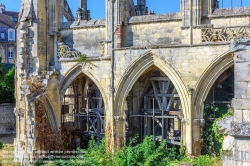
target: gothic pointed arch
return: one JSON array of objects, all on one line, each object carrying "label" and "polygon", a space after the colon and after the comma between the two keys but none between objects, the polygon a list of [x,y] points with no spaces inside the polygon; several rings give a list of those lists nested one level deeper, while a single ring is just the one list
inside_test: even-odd
[{"label": "gothic pointed arch", "polygon": [[[104,90],[100,84],[99,80],[98,79],[94,74],[88,67],[84,66],[84,67],[80,64],[78,64],[68,71],[64,78],[60,81],[59,85],[60,91],[59,91],[61,98],[64,95],[68,87],[72,82],[75,78],[77,78],[80,74],[84,74],[90,78],[96,85],[99,89],[103,97],[103,99],[106,106],[107,104],[107,99],[105,94],[106,94]],[[62,102],[62,99],[61,100]]]},{"label": "gothic pointed arch", "polygon": [[40,99],[40,100],[43,105],[45,108],[47,114],[51,129],[55,131],[57,131],[59,128],[57,120],[53,107],[49,98],[50,97],[46,95],[44,96]]},{"label": "gothic pointed arch", "polygon": [[187,117],[190,110],[188,108],[188,91],[184,83],[179,74],[170,64],[166,63],[155,53],[151,51],[148,52],[142,55],[135,61],[131,64],[129,66],[125,73],[119,82],[117,86],[117,88],[115,96],[115,110],[118,110],[113,114],[118,115],[122,115],[122,114],[125,104],[126,97],[130,91],[132,87],[139,77],[148,69],[153,66],[154,66],[161,70],[171,81],[175,87],[177,92],[178,92],[182,105],[184,117]]},{"label": "gothic pointed arch", "polygon": [[232,53],[231,51],[227,51],[214,60],[207,68],[198,81],[195,87],[195,92],[193,98],[195,111],[194,109],[194,116],[197,118],[202,118],[203,114],[204,102],[211,88],[220,75],[224,72],[229,68],[233,66],[234,63]]}]

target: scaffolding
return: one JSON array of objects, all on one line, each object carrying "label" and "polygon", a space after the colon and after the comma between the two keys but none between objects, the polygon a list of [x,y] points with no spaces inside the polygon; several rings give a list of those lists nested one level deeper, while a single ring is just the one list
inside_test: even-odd
[{"label": "scaffolding", "polygon": [[[181,109],[181,103],[176,89],[168,77],[160,74],[160,72],[151,72],[151,74],[147,74],[146,79],[142,81],[144,85],[142,86],[134,86],[127,97],[127,108],[125,109],[126,117],[126,129],[127,139],[131,139],[137,133],[139,134],[140,142],[146,135],[153,135],[154,140],[159,141],[165,139],[168,143],[173,144],[180,145],[180,141],[182,136],[182,127],[181,120],[183,116]],[[105,123],[104,119],[105,115],[105,110],[102,96],[98,88],[91,79],[85,76],[81,76],[71,83],[64,96],[62,108],[62,125],[71,128],[77,128],[81,135],[87,139],[88,136],[93,135],[97,138],[98,142],[104,137],[105,127]],[[81,142],[85,142],[82,138],[78,146],[81,146]],[[133,91],[137,91],[137,95],[133,95]],[[135,107],[132,105],[138,105]]]},{"label": "scaffolding", "polygon": [[69,86],[64,96],[62,108],[62,124],[70,128],[74,127],[80,129],[80,133],[84,139],[79,139],[81,140],[78,146],[82,146],[81,143],[87,140],[87,136],[93,135],[96,137],[98,142],[104,137],[105,124],[104,119],[104,115],[105,111],[102,96],[97,86],[87,77],[80,77]]},{"label": "scaffolding", "polygon": [[[126,111],[128,119],[127,120],[127,135],[129,140],[136,133],[138,133],[140,141],[147,135],[152,135],[155,141],[167,140],[167,143],[178,145],[180,145],[180,141],[182,138],[182,125],[181,120],[183,116],[181,108],[181,103],[176,89],[168,77],[160,75],[160,72],[153,72],[147,75],[148,77],[142,80],[144,86],[138,87],[133,87],[127,99],[128,110]],[[134,105],[138,103],[138,111],[134,111]],[[134,91],[135,91],[139,89],[140,94],[134,95]],[[138,123],[139,127],[135,127],[135,123]],[[135,100],[136,96],[140,99]]]}]

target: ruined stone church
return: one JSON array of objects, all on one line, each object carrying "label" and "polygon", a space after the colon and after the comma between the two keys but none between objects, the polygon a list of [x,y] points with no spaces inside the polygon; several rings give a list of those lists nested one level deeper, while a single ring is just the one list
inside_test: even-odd
[{"label": "ruined stone church", "polygon": [[213,101],[227,104],[234,109],[234,118],[228,133],[231,138],[227,150],[232,152],[230,158],[223,162],[228,165],[244,164],[248,165],[250,161],[243,158],[236,159],[235,155],[240,152],[250,155],[250,120],[250,42],[249,38],[250,34],[250,7],[228,8],[219,8],[218,0],[180,0],[180,12],[163,14],[157,14],[148,11],[145,0],[138,0],[136,5],[132,0],[106,0],[106,18],[97,20],[91,19],[91,12],[87,7],[87,0],[80,0],[80,6],[74,15],[67,0],[22,0],[22,4],[17,27],[17,40],[16,87],[16,106],[15,111],[17,124],[16,128],[17,134],[15,141],[15,160],[24,164],[34,162],[38,157],[36,152],[43,149],[46,143],[42,144],[43,139],[47,140],[60,139],[62,127],[73,131],[76,148],[81,147],[87,137],[94,135],[99,142],[105,135],[108,145],[107,149],[111,151],[113,147],[119,148],[136,134],[140,135],[137,139],[141,140],[147,135],[152,135],[156,141],[166,140],[170,144],[180,145],[182,139],[187,154],[196,156],[201,153],[203,127],[206,123],[204,115],[204,106],[209,97],[214,95],[214,87],[223,87],[225,81],[234,74],[234,89],[229,89],[225,92],[231,97],[228,101]]}]

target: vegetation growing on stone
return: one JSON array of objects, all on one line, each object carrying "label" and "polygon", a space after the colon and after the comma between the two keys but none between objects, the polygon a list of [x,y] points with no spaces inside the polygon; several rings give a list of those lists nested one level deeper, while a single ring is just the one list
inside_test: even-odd
[{"label": "vegetation growing on stone", "polygon": [[82,55],[76,58],[77,62],[82,63],[88,63],[89,61],[89,60],[86,54],[82,54]]}]

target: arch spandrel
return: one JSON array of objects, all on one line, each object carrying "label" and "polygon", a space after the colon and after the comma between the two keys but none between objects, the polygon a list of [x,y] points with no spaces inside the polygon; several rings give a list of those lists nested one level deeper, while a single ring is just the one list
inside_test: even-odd
[{"label": "arch spandrel", "polygon": [[118,87],[115,94],[115,110],[117,110],[118,111],[113,114],[122,114],[122,111],[124,107],[126,97],[131,89],[132,87],[141,75],[148,69],[153,66],[155,66],[163,72],[172,82],[174,86],[175,86],[178,93],[179,94],[182,105],[184,117],[188,117],[189,112],[188,105],[188,91],[183,81],[177,71],[171,66],[167,63],[166,63],[161,59],[159,57],[156,53],[150,51],[142,55],[135,61],[131,64],[129,66],[125,73],[122,77],[117,86]]},{"label": "arch spandrel", "polygon": [[212,62],[203,73],[199,80],[198,81],[195,87],[195,91],[193,96],[194,108],[195,108],[194,113],[195,118],[202,118],[203,114],[204,102],[211,88],[219,76],[229,68],[233,66],[234,62],[232,54],[232,52],[228,51],[221,55]]}]

